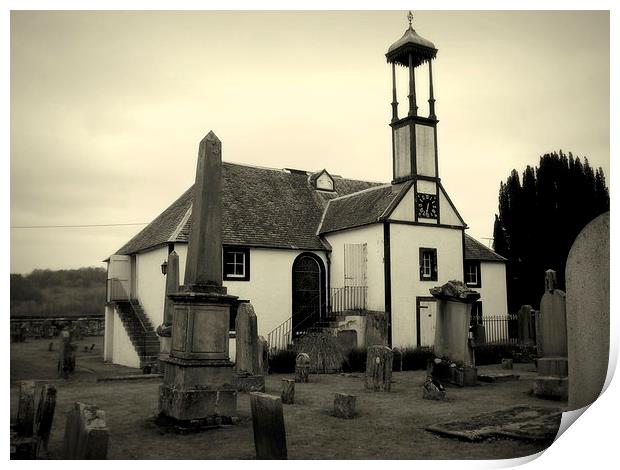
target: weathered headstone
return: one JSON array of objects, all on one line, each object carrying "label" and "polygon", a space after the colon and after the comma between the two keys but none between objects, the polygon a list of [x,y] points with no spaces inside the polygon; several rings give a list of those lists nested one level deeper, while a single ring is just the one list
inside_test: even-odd
[{"label": "weathered headstone", "polygon": [[281,398],[283,404],[294,404],[295,386],[295,379],[282,379],[282,389]]},{"label": "weathered headstone", "polygon": [[565,400],[568,398],[568,372],[566,314],[566,294],[557,288],[556,272],[548,269],[545,273],[545,290],[540,303],[543,335],[544,357],[538,359],[537,366],[539,375],[534,384],[534,394],[541,397]]},{"label": "weathered headstone", "polygon": [[542,357],[544,355],[543,332],[542,319],[540,310],[535,310],[535,331],[536,335],[535,339],[536,343],[536,352],[538,357]]},{"label": "weathered headstone", "polygon": [[192,222],[189,237],[186,260],[184,285],[178,292],[168,295],[174,304],[171,349],[168,358],[161,359],[164,371],[164,378],[159,395],[159,410],[162,417],[197,426],[232,422],[237,413],[237,391],[233,383],[233,365],[229,357],[229,323],[231,306],[239,298],[226,294],[227,290],[222,284],[222,213],[221,142],[212,131],[200,142],[193,196],[191,218]]},{"label": "weathered headstone", "polygon": [[423,399],[434,400],[444,400],[446,396],[445,388],[443,386],[438,380],[434,379],[430,376],[427,376],[426,380],[423,386]]},{"label": "weathered headstone", "polygon": [[53,422],[56,403],[56,388],[52,385],[44,384],[41,389],[39,400],[34,422],[34,433],[37,438],[37,454],[43,457],[47,456],[48,443]]},{"label": "weathered headstone", "polygon": [[266,460],[270,460],[287,459],[287,453],[286,434],[283,413],[282,398],[258,392],[250,392],[250,398],[254,438],[257,459]]},{"label": "weathered headstone", "polygon": [[534,318],[533,314],[534,310],[531,305],[522,305],[517,314],[518,336],[519,344],[528,345],[533,345],[535,341],[535,331]]},{"label": "weathered headstone", "polygon": [[356,412],[355,405],[356,407],[356,396],[343,393],[335,393],[334,402],[334,416],[341,418],[350,419],[354,417]]},{"label": "weathered headstone", "polygon": [[367,356],[365,380],[365,387],[370,390],[388,392],[391,390],[391,382],[393,362],[393,354],[391,349],[386,346],[375,345],[371,346],[367,349]]},{"label": "weathered headstone", "polygon": [[109,435],[105,420],[105,413],[97,407],[93,405],[89,405],[79,402],[75,402],[73,407],[67,414],[64,439],[64,458],[68,460],[102,460],[107,458]]},{"label": "weathered headstone", "polygon": [[434,368],[433,377],[442,380],[451,380],[462,386],[476,385],[476,370],[475,366],[474,349],[469,337],[472,306],[480,297],[479,293],[467,287],[462,281],[452,280],[441,286],[430,289],[430,293],[437,299],[435,338],[434,345],[434,353],[436,357],[449,364],[458,364],[457,370],[451,372],[448,368],[444,370],[450,374],[447,378],[439,373],[439,368]]},{"label": "weathered headstone", "polygon": [[179,256],[174,250],[168,254],[166,262],[166,279],[164,309],[164,316],[162,325],[158,326],[156,331],[160,339],[160,359],[165,359],[170,354],[172,330],[172,323],[174,307],[174,303],[169,295],[179,291]]},{"label": "weathered headstone", "polygon": [[595,401],[603,389],[607,374],[610,340],[610,216],[608,212],[591,221],[578,235],[569,253],[566,265],[566,307],[567,311],[569,384],[568,409],[575,410],[589,405]]},{"label": "weathered headstone", "polygon": [[234,382],[238,391],[246,392],[257,391],[261,392],[265,390],[265,385],[264,376],[259,374],[259,349],[257,327],[257,318],[252,305],[244,302],[239,305],[236,318],[236,358]]},{"label": "weathered headstone", "polygon": [[18,405],[17,420],[15,429],[20,437],[32,437],[34,429],[34,416],[35,412],[34,407],[34,403],[35,381],[21,381],[19,385],[19,400]]},{"label": "weathered headstone", "polygon": [[310,358],[308,354],[304,353],[299,353],[296,358],[295,371],[295,382],[302,383],[307,383],[309,380],[310,362]]},{"label": "weathered headstone", "polygon": [[384,312],[369,312],[366,316],[366,322],[364,340],[364,345],[368,346],[379,345],[388,345],[388,329],[387,318]]}]

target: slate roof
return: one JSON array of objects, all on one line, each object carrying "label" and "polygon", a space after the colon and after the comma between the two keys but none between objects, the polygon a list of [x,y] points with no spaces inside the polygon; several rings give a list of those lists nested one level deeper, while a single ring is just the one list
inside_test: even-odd
[{"label": "slate roof", "polygon": [[[327,248],[316,234],[325,206],[330,199],[382,185],[378,183],[347,179],[333,175],[335,192],[316,191],[310,184],[309,178],[313,173],[297,170],[284,170],[263,168],[223,162],[222,167],[222,235],[224,244],[281,248],[292,248],[312,250],[323,250]],[[191,208],[193,196],[193,185],[168,208],[120,249],[115,254],[131,254],[170,242],[187,242],[192,216],[186,217]]]},{"label": "slate roof", "polygon": [[[317,234],[346,229],[377,222],[383,213],[400,200],[400,195],[406,193],[411,185],[405,183],[399,191],[392,191],[392,185],[348,179],[333,175],[335,192],[319,191],[314,189],[312,176],[318,173],[290,169],[284,170],[263,168],[222,162],[222,200],[223,244],[309,250],[328,250]],[[156,218],[115,253],[121,255],[132,254],[171,242],[187,242],[191,225],[193,185]],[[489,261],[505,261],[505,259],[466,234],[465,239],[465,259]]]},{"label": "slate roof", "polygon": [[378,222],[381,216],[392,202],[396,199],[398,195],[401,191],[393,191],[391,185],[382,185],[349,195],[333,199],[328,203],[323,220],[319,228],[319,233],[326,233]]},{"label": "slate roof", "polygon": [[505,262],[507,259],[501,256],[472,237],[466,234],[465,235],[465,259],[468,260],[493,261]]}]

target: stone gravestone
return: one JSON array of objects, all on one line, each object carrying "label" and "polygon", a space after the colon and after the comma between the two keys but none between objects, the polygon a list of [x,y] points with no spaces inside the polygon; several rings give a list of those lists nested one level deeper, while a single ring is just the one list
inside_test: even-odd
[{"label": "stone gravestone", "polygon": [[250,398],[254,439],[257,459],[266,460],[270,460],[287,459],[287,450],[285,426],[284,422],[282,400],[278,397],[258,392],[250,392]]},{"label": "stone gravestone", "polygon": [[193,196],[190,228],[185,269],[184,284],[177,293],[168,294],[174,305],[172,324],[171,350],[168,357],[161,360],[164,371],[164,378],[159,393],[159,408],[161,420],[172,420],[179,426],[200,427],[231,423],[237,414],[237,391],[233,383],[233,365],[229,357],[229,323],[231,306],[239,298],[226,294],[227,290],[222,284],[222,213],[221,142],[212,131],[207,136],[200,142]]},{"label": "stone gravestone", "polygon": [[436,400],[444,400],[446,396],[445,388],[443,386],[440,382],[430,376],[427,376],[423,388],[423,399]]},{"label": "stone gravestone", "polygon": [[263,336],[258,336],[258,364],[259,362],[258,374],[265,376],[268,374],[269,364],[269,345]]},{"label": "stone gravestone", "polygon": [[306,353],[301,353],[296,356],[295,375],[295,382],[302,383],[306,383],[309,381],[310,361],[310,356]]},{"label": "stone gravestone", "polygon": [[350,419],[354,417],[356,412],[355,410],[356,400],[356,396],[342,393],[336,393],[334,400],[334,416],[346,419]]},{"label": "stone gravestone", "polygon": [[568,410],[575,410],[589,405],[594,402],[603,389],[607,374],[610,339],[610,215],[608,212],[594,219],[578,235],[569,253],[566,268],[566,296],[568,362],[569,385],[568,402]]},{"label": "stone gravestone", "polygon": [[76,346],[72,342],[72,335],[68,328],[63,328],[60,334],[61,343],[59,351],[58,372],[59,377],[66,379],[75,372],[76,352]]},{"label": "stone gravestone", "polygon": [[105,413],[97,407],[93,405],[89,405],[79,402],[75,402],[73,407],[67,414],[64,438],[64,458],[67,460],[102,460],[107,458],[109,435],[105,420]]},{"label": "stone gravestone", "polygon": [[437,299],[437,305],[434,353],[437,358],[450,365],[455,364],[456,367],[443,367],[434,362],[432,376],[437,379],[451,381],[461,386],[476,385],[476,373],[474,353],[474,349],[470,340],[470,322],[472,306],[480,297],[479,293],[467,287],[462,281],[452,280],[441,286],[430,289],[430,293]]},{"label": "stone gravestone", "polygon": [[380,345],[388,345],[388,327],[386,314],[382,312],[369,312],[366,316],[366,322],[364,340],[363,344],[367,346]]},{"label": "stone gravestone", "polygon": [[34,403],[35,381],[21,381],[19,388],[19,397],[17,417],[16,430],[19,436],[26,437],[32,437],[34,429]]},{"label": "stone gravestone", "polygon": [[160,359],[164,359],[168,357],[170,353],[172,330],[172,320],[174,304],[169,295],[179,291],[179,258],[176,251],[172,251],[168,256],[166,263],[166,279],[164,307],[164,316],[162,325],[158,326],[156,331],[160,338]]},{"label": "stone gravestone", "polygon": [[37,444],[36,455],[45,458],[47,455],[48,444],[54,417],[56,402],[56,389],[53,385],[45,384],[42,386],[34,422],[34,433],[37,439]]},{"label": "stone gravestone", "polygon": [[344,355],[348,354],[352,350],[356,348],[358,343],[357,338],[357,330],[341,330],[337,332],[337,341],[340,348]]},{"label": "stone gravestone", "polygon": [[294,404],[295,384],[295,379],[282,379],[282,389],[281,398],[283,404]]},{"label": "stone gravestone", "polygon": [[371,346],[367,349],[367,357],[365,379],[365,385],[366,389],[376,391],[389,392],[391,389],[391,382],[393,362],[393,354],[391,349],[386,346],[375,345]]},{"label": "stone gravestone", "polygon": [[534,394],[541,397],[565,400],[568,398],[568,372],[566,314],[566,294],[557,288],[556,272],[548,269],[545,273],[545,290],[540,303],[540,307],[544,349],[544,356],[538,359],[538,371],[539,375],[534,384]]},{"label": "stone gravestone", "polygon": [[533,313],[534,311],[530,305],[522,305],[517,314],[518,334],[518,338],[519,344],[528,345],[533,345],[535,341],[535,330]]},{"label": "stone gravestone", "polygon": [[265,390],[265,381],[264,376],[260,374],[259,359],[260,354],[258,341],[257,324],[257,318],[252,304],[243,302],[238,307],[235,325],[236,331],[236,358],[234,382],[238,391],[247,392],[259,391],[262,392]]},{"label": "stone gravestone", "polygon": [[535,310],[535,331],[536,335],[535,339],[536,343],[536,353],[538,357],[542,357],[544,355],[543,334],[542,320],[540,310]]}]

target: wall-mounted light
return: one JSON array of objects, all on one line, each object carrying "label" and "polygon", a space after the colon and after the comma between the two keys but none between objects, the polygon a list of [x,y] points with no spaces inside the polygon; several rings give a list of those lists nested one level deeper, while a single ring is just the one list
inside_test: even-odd
[{"label": "wall-mounted light", "polygon": [[165,259],[161,265],[161,270],[163,275],[166,275],[167,273],[167,269],[168,263]]}]

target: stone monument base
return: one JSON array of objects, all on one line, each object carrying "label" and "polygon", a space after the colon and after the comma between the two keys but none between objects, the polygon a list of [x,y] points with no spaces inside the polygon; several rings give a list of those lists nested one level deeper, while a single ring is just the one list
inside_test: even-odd
[{"label": "stone monument base", "polygon": [[237,391],[242,392],[265,392],[265,380],[264,376],[260,375],[241,374],[239,375],[233,375],[233,385]]},{"label": "stone monument base", "polygon": [[477,385],[477,369],[474,367],[450,367],[450,383],[462,387],[469,386],[473,386]]},{"label": "stone monument base", "polygon": [[537,362],[537,369],[539,374],[544,376],[568,377],[568,359],[565,357],[556,356],[558,357],[547,357],[539,358]]},{"label": "stone monument base", "polygon": [[161,415],[181,421],[190,421],[202,420],[215,422],[229,421],[237,415],[237,391],[232,382],[232,372],[233,364],[224,360],[186,360],[170,357],[162,361],[164,368],[164,378],[163,383],[160,387],[159,400],[159,410]]},{"label": "stone monument base", "polygon": [[535,380],[534,385],[533,394],[538,397],[559,400],[568,400],[568,377],[540,376]]}]

